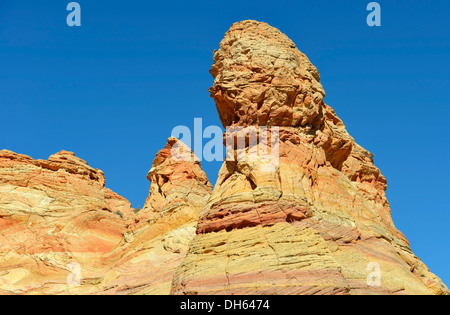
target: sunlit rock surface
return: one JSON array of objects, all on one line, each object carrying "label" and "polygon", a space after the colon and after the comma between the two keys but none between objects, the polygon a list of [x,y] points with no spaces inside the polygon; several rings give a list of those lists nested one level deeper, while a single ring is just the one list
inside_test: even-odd
[{"label": "sunlit rock surface", "polygon": [[[267,24],[254,21],[245,21],[232,25],[215,54],[211,72],[215,80],[210,92],[216,103],[220,118],[224,126],[280,127],[280,162],[277,172],[261,172],[261,161],[225,162],[219,174],[218,182],[206,207],[201,213],[196,235],[185,259],[179,268],[173,282],[172,293],[177,294],[447,294],[449,289],[413,254],[405,237],[393,225],[389,204],[385,196],[386,180],[373,163],[373,155],[356,143],[331,107],[324,103],[325,93],[317,70],[306,57],[287,36]],[[381,286],[368,285],[367,280],[374,262],[380,266]]]},{"label": "sunlit rock surface", "polygon": [[[189,242],[194,237],[199,214],[209,198],[212,188],[198,161],[193,157],[191,161],[174,161],[171,156],[171,148],[179,140],[170,138],[166,147],[158,153],[148,177],[152,182],[149,196],[144,208],[139,213],[134,214],[128,201],[106,188],[103,173],[90,167],[72,153],[63,151],[50,157],[47,161],[37,160],[5,150],[0,152],[0,293],[5,294],[169,294],[174,272],[186,254]],[[75,283],[76,278],[70,278],[74,263],[79,266],[80,276],[79,283]]]},{"label": "sunlit rock surface", "polygon": [[[275,139],[275,127],[279,128],[279,165],[269,172],[265,161],[249,159],[224,162],[214,190],[195,155],[177,139],[169,138],[166,146],[158,153],[148,174],[152,186],[142,211],[133,210],[128,201],[105,187],[104,174],[70,152],[62,151],[45,160],[37,160],[5,150],[0,151],[0,294],[449,294],[447,287],[415,256],[403,234],[395,228],[385,193],[387,181],[374,164],[373,155],[355,142],[331,107],[324,103],[325,94],[317,69],[286,35],[265,23],[246,21],[232,25],[215,54],[211,73],[216,81],[210,91],[224,127],[253,127],[260,135],[267,126],[271,140]],[[375,266],[380,266],[380,283],[367,281]],[[247,138],[243,150],[248,153],[255,149],[255,144]],[[270,144],[272,154],[276,149]]]}]

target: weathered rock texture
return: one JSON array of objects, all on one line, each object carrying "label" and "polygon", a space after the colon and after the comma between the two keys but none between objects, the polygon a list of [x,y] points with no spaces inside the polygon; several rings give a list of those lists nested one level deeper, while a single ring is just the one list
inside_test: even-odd
[{"label": "weathered rock texture", "polygon": [[124,217],[131,217],[132,213],[129,202],[105,187],[105,179],[102,172],[91,167],[72,153],[63,151],[50,157],[47,161],[35,159],[4,150],[0,152],[0,293],[36,293],[47,294],[67,292],[68,288],[66,280],[69,273],[66,268],[70,262],[76,262],[85,267],[83,271],[86,280],[96,274],[95,265],[99,263],[101,256],[113,250],[122,239]]},{"label": "weathered rock texture", "polygon": [[200,211],[205,207],[212,191],[212,187],[198,160],[188,148],[191,159],[187,161],[173,159],[172,150],[178,150],[175,145],[185,146],[180,141],[174,138],[170,138],[165,148],[158,153],[148,174],[148,179],[152,182],[150,192],[144,207],[128,224],[123,243],[106,258],[115,263],[102,284],[103,289],[100,293],[119,294],[170,294],[172,280],[176,270],[186,255],[189,243],[195,235],[196,227]]},{"label": "weathered rock texture", "polygon": [[[189,241],[193,238],[199,214],[209,198],[212,187],[192,153],[192,161],[174,161],[171,156],[172,146],[179,141],[171,137],[166,147],[158,153],[148,177],[152,182],[149,196],[144,209],[135,215],[128,201],[106,188],[103,173],[90,167],[72,153],[63,151],[50,157],[47,161],[37,160],[7,151],[0,151],[0,294],[169,294],[174,273],[186,253]],[[70,273],[67,267],[76,262],[81,268],[81,286],[68,286],[67,279]]]},{"label": "weathered rock texture", "polygon": [[[280,127],[280,165],[276,172],[261,172],[261,161],[225,162],[219,174],[219,179],[207,206],[201,213],[196,236],[190,244],[190,248],[173,281],[172,294],[448,294],[448,289],[412,252],[406,239],[394,226],[385,194],[386,180],[373,163],[373,155],[356,143],[331,107],[324,103],[325,94],[318,71],[289,38],[278,30],[264,23],[245,21],[232,25],[214,55],[214,63],[211,72],[215,80],[210,92],[216,103],[223,126],[255,126]],[[381,286],[369,286],[366,281],[370,272],[370,263],[377,263],[381,268]]]},{"label": "weathered rock texture", "polygon": [[[44,161],[4,150],[0,152],[0,294],[325,294],[449,294],[448,289],[412,252],[406,239],[394,226],[385,194],[386,180],[373,163],[373,155],[357,144],[333,110],[323,102],[325,96],[318,71],[286,35],[264,23],[246,21],[232,25],[215,55],[211,72],[215,79],[211,92],[224,126],[253,126],[262,135],[261,127],[280,127],[279,167],[270,173],[263,167],[267,163],[262,159],[224,162],[214,191],[194,154],[175,138],[170,138],[165,148],[158,153],[147,178],[151,181],[150,193],[143,209],[135,214],[128,201],[106,188],[104,174],[69,152],[63,151]],[[370,263],[380,264],[381,286],[371,286],[367,284]],[[75,271],[74,262],[81,268],[80,286],[68,286],[69,266]],[[243,150],[249,153],[256,145],[249,140]],[[189,160],[174,159],[188,155]],[[271,129],[271,141],[276,136]]]}]

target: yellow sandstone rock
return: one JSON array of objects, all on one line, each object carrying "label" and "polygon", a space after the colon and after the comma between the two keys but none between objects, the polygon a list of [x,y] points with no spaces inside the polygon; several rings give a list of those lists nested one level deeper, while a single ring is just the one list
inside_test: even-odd
[{"label": "yellow sandstone rock", "polygon": [[[261,172],[262,161],[226,161],[219,174],[219,179],[207,206],[201,213],[196,235],[185,259],[177,271],[172,288],[173,294],[449,294],[448,289],[412,252],[403,234],[395,228],[391,218],[389,204],[385,196],[386,180],[373,163],[373,155],[355,143],[334,111],[322,101],[325,95],[317,70],[288,37],[269,25],[253,21],[244,21],[233,25],[215,53],[211,72],[215,79],[211,92],[224,126],[280,127],[280,158],[278,171],[270,173]],[[372,266],[379,267],[380,283],[371,282]]]},{"label": "yellow sandstone rock", "polygon": [[[171,148],[179,140],[171,138],[165,148],[159,152],[148,177],[152,182],[150,193],[144,209],[134,215],[128,201],[104,187],[105,181],[102,171],[93,169],[72,153],[63,151],[44,161],[6,151],[0,151],[0,294],[169,294],[174,273],[186,253],[189,242],[194,236],[199,213],[209,198],[212,188],[198,161],[174,161],[171,157]],[[80,276],[79,283],[66,281],[75,269],[79,266]],[[75,268],[68,268],[75,262]]]},{"label": "yellow sandstone rock", "polygon": [[[247,158],[240,161],[227,161],[223,164],[214,191],[193,152],[184,146],[183,153],[191,158],[185,161],[174,158],[174,148],[185,145],[171,137],[165,148],[158,153],[148,174],[151,185],[149,195],[143,209],[135,214],[127,200],[106,188],[104,174],[69,152],[63,151],[45,160],[37,160],[5,150],[0,151],[0,294],[404,294],[449,294],[449,290],[412,252],[407,240],[392,222],[390,207],[385,195],[387,181],[374,164],[372,154],[357,144],[331,107],[324,103],[325,94],[317,69],[286,35],[267,24],[254,21],[243,21],[232,26],[215,53],[211,73],[215,79],[211,92],[224,127],[251,127],[261,136],[268,127],[270,154],[276,153],[277,127],[279,138],[279,160],[271,171],[264,159],[251,159],[249,153],[261,147],[246,136],[245,146],[230,154],[247,153]],[[224,137],[234,139],[238,132],[230,130]]]}]

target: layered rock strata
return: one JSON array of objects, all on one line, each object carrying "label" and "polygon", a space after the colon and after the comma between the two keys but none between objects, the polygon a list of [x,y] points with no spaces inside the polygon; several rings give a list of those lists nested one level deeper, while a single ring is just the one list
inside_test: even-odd
[{"label": "layered rock strata", "polygon": [[[332,108],[324,103],[325,94],[317,69],[286,35],[266,24],[253,21],[245,21],[232,25],[215,54],[211,73],[215,80],[210,92],[216,103],[218,112],[224,127],[230,126],[279,128],[279,167],[273,172],[262,171],[262,160],[226,161],[220,171],[218,182],[206,207],[201,213],[196,235],[185,259],[177,271],[172,288],[173,294],[448,294],[448,289],[413,253],[404,235],[396,229],[392,221],[390,207],[385,195],[387,181],[373,163],[373,155],[356,143]],[[254,149],[247,140],[246,153]]]},{"label": "layered rock strata", "polygon": [[174,273],[186,253],[188,244],[195,234],[199,213],[209,199],[212,187],[194,155],[190,152],[192,160],[173,160],[171,153],[173,146],[182,143],[171,137],[165,148],[158,153],[148,176],[151,183],[150,193],[144,208],[135,215],[132,210],[129,202],[105,187],[105,178],[101,171],[93,168],[70,152],[63,151],[52,156],[47,160],[37,160],[5,150],[0,152],[0,294],[169,294]]},{"label": "layered rock strata", "polygon": [[[318,71],[289,38],[278,30],[264,23],[245,21],[233,25],[215,53],[211,73],[216,81],[210,91],[224,127],[242,127],[260,136],[259,143],[254,142],[250,134],[244,135],[243,147],[233,143],[227,157],[237,157],[244,153],[244,159],[232,159],[223,163],[214,191],[194,154],[179,140],[172,137],[157,155],[148,176],[152,184],[143,210],[136,212],[127,200],[106,188],[104,174],[70,152],[62,151],[45,160],[38,160],[6,150],[0,151],[0,294],[343,294],[449,294],[447,287],[415,256],[403,234],[394,226],[385,192],[388,183],[374,163],[373,155],[355,142],[332,108],[324,103],[325,94]],[[278,162],[251,155],[260,150],[264,143],[268,144],[267,152]],[[241,135],[238,129],[230,129],[223,139],[238,139]],[[263,137],[267,127],[268,138]]]},{"label": "layered rock strata", "polygon": [[100,170],[91,168],[86,162],[78,158],[71,152],[62,151],[52,156],[47,160],[34,160],[30,157],[3,150],[0,154],[0,293],[7,294],[37,293],[42,294],[54,294],[68,291],[67,281],[69,264],[75,262],[85,267],[83,271],[85,278],[96,277],[95,265],[99,263],[102,256],[115,248],[123,240],[124,218],[131,218],[132,212],[129,202],[105,187],[105,178]]},{"label": "layered rock strata", "polygon": [[[165,148],[158,153],[148,174],[148,178],[151,182],[150,192],[144,207],[132,220],[128,222],[123,243],[106,258],[115,263],[114,267],[109,271],[102,284],[103,288],[100,293],[115,294],[161,294],[165,295],[170,293],[172,280],[176,270],[186,255],[189,243],[195,235],[196,227],[200,212],[205,206],[212,192],[212,187],[198,160],[191,151],[180,141],[174,138],[170,138]],[[174,158],[173,153],[178,151],[177,145],[186,150],[191,158],[185,160]]]}]

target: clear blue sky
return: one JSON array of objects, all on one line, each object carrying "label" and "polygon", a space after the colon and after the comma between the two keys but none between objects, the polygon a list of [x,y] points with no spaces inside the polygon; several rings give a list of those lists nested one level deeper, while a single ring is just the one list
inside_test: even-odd
[{"label": "clear blue sky", "polygon": [[[142,206],[147,196],[149,185],[146,176],[157,151],[163,147],[173,128],[178,125],[192,126],[195,117],[202,117],[205,125],[220,125],[214,103],[207,90],[214,83],[208,71],[212,63],[212,53],[233,22],[248,19],[265,21],[286,33],[319,69],[327,96],[325,101],[335,109],[356,141],[375,154],[375,162],[389,181],[388,196],[396,226],[407,235],[416,254],[449,285],[450,281],[450,215],[449,170],[450,34],[450,1],[379,1],[382,8],[382,28],[369,28],[366,23],[366,5],[371,1],[264,1],[151,1],[79,0],[82,10],[82,28],[69,28],[66,24],[68,0],[27,1],[23,0],[0,0],[0,116],[1,122],[0,147],[43,159],[63,149],[73,151],[91,165],[104,171],[107,178],[107,186],[130,200],[134,206]],[[202,163],[211,180],[215,182],[220,163]]]}]

